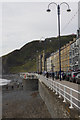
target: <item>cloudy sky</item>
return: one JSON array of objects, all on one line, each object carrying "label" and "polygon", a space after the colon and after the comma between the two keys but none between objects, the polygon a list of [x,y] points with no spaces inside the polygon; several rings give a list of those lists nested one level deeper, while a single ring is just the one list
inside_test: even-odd
[{"label": "cloudy sky", "polygon": [[[2,49],[2,51],[0,51],[0,56],[4,55],[16,49],[18,49],[20,48],[27,43],[33,40],[37,40],[41,38],[42,37],[51,37],[56,36],[58,35],[57,24],[57,9],[55,5],[51,5],[50,8],[51,8],[51,12],[49,13],[46,12],[47,7],[49,3],[50,2],[2,2],[4,3],[0,3],[0,16],[2,15],[2,19],[0,18],[0,29],[2,26],[2,46],[0,43],[0,49]],[[72,11],[69,13],[66,12],[67,7],[65,4],[61,6],[61,35],[71,34],[76,33],[76,32],[78,28],[78,16],[76,13],[78,10],[78,2],[68,2]]]}]

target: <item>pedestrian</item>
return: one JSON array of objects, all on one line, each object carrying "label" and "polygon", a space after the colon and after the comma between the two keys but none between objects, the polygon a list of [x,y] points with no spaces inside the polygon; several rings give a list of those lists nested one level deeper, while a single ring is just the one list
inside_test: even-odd
[{"label": "pedestrian", "polygon": [[13,84],[12,86],[12,90],[14,88]]},{"label": "pedestrian", "polygon": [[48,71],[46,74],[47,79],[49,76]]},{"label": "pedestrian", "polygon": [[44,71],[45,77],[46,75],[46,73],[48,72]]},{"label": "pedestrian", "polygon": [[52,72],[52,78],[54,81],[54,72]]},{"label": "pedestrian", "polygon": [[64,72],[62,72],[61,77],[63,81],[64,78]]},{"label": "pedestrian", "polygon": [[8,89],[8,84],[6,87],[7,91]]},{"label": "pedestrian", "polygon": [[57,74],[57,79],[61,78],[60,77],[59,71]]},{"label": "pedestrian", "polygon": [[64,74],[63,72],[63,80],[65,80],[66,76],[65,72]]}]

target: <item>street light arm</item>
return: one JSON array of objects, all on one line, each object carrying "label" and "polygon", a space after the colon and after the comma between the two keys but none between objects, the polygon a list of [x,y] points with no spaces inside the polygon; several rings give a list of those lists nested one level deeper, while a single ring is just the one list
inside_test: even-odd
[{"label": "street light arm", "polygon": [[60,5],[65,4],[69,7],[67,8],[70,9],[70,7],[68,3],[64,2],[63,2],[59,5],[62,6]]},{"label": "street light arm", "polygon": [[48,10],[49,8],[49,7],[51,4],[55,4],[56,6],[58,5],[54,2],[51,2],[48,6]]}]

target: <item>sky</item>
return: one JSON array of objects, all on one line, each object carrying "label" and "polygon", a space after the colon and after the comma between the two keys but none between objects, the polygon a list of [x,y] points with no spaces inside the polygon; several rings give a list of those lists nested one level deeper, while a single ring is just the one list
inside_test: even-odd
[{"label": "sky", "polygon": [[[41,37],[47,38],[50,37],[54,37],[58,35],[57,17],[57,8],[54,4],[50,6],[51,12],[49,13],[46,12],[47,7],[50,2],[0,2],[0,38],[0,56],[7,54],[12,51],[16,49],[20,49],[22,46],[31,41],[36,40],[40,40]],[[61,5],[61,35],[72,34],[76,33],[76,32],[78,28],[78,14],[75,13],[78,11],[78,2],[71,2],[71,1],[67,3],[70,5],[71,11],[69,14],[67,11],[67,7],[65,4]],[[59,4],[59,2],[56,3]],[[2,31],[2,35],[1,33]]]}]

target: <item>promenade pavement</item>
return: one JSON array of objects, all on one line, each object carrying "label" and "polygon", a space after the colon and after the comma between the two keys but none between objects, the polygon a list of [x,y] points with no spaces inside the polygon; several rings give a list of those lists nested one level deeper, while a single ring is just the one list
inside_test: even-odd
[{"label": "promenade pavement", "polygon": [[80,91],[80,84],[78,84],[64,80],[59,81],[61,80],[58,79],[57,81],[56,79],[54,80],[62,84],[74,89],[78,91]]}]

